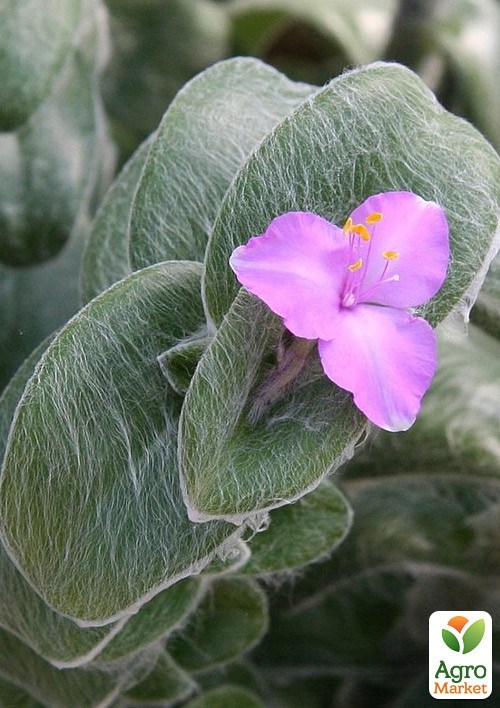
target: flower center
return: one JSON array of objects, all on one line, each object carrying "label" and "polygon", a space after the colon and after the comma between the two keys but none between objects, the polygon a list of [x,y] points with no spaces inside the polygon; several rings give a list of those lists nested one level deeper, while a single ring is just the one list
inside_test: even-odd
[{"label": "flower center", "polygon": [[[343,307],[350,308],[360,301],[366,301],[366,297],[382,284],[399,281],[399,275],[389,271],[391,263],[399,259],[399,252],[395,250],[387,250],[375,255],[372,249],[372,241],[376,228],[376,224],[382,220],[383,214],[379,212],[372,212],[365,219],[365,224],[354,224],[352,217],[348,218],[343,228],[343,232],[349,239],[349,263],[342,293],[341,302]],[[375,262],[380,260],[380,266]],[[369,282],[374,277],[373,282]]]}]

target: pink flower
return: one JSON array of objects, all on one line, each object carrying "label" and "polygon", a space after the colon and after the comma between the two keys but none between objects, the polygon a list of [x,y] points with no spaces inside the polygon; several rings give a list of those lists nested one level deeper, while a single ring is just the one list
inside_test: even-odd
[{"label": "pink flower", "polygon": [[318,340],[319,355],[326,375],[339,386],[353,393],[355,405],[375,424],[387,430],[396,431],[406,430],[412,425],[420,409],[421,400],[430,385],[436,366],[436,341],[434,331],[427,321],[407,310],[421,305],[435,295],[445,279],[449,257],[448,224],[442,208],[409,192],[387,192],[370,197],[354,210],[342,229],[312,212],[290,212],[274,218],[265,233],[250,239],[248,243],[235,249],[229,261],[240,283],[282,317],[288,330],[297,337]]}]

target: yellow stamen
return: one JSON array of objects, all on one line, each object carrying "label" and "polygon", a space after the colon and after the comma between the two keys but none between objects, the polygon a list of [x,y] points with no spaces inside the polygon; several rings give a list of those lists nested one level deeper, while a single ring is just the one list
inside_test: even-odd
[{"label": "yellow stamen", "polygon": [[399,252],[395,251],[386,251],[382,253],[383,257],[388,260],[395,260],[399,258]]},{"label": "yellow stamen", "polygon": [[343,232],[346,236],[347,235],[351,232],[353,224],[353,221],[351,217],[348,217],[348,218],[345,223],[343,228]]},{"label": "yellow stamen", "polygon": [[362,224],[356,224],[352,226],[351,231],[354,233],[358,234],[362,240],[366,242],[370,241],[370,235],[366,227]]},{"label": "yellow stamen", "polygon": [[359,270],[362,266],[363,265],[363,261],[360,257],[356,262],[346,267],[352,272]]},{"label": "yellow stamen", "polygon": [[379,212],[373,212],[367,216],[365,220],[367,224],[373,224],[378,222],[382,220],[383,216],[383,214]]}]

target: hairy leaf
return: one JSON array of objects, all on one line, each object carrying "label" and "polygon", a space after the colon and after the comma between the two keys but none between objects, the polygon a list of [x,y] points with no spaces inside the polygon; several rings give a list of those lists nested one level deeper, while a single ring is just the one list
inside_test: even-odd
[{"label": "hairy leaf", "polygon": [[355,444],[367,427],[364,418],[351,403],[349,394],[333,386],[324,376],[317,355],[311,357],[297,384],[287,391],[254,423],[253,408],[258,397],[256,393],[268,373],[282,330],[280,322],[261,302],[242,291],[198,365],[184,403],[180,425],[180,460],[183,491],[190,518],[200,521],[213,517],[227,518],[239,524],[248,516],[295,500],[318,485],[321,479],[352,455]]},{"label": "hairy leaf", "polygon": [[260,575],[293,569],[305,565],[331,552],[343,541],[351,526],[352,514],[350,507],[344,497],[329,481],[325,480],[315,491],[303,497],[295,503],[282,507],[271,512],[269,528],[251,538],[249,542],[251,554],[250,561],[240,570],[242,574]]},{"label": "hairy leaf", "polygon": [[145,162],[147,158],[152,138],[151,137],[140,146],[122,170],[109,190],[95,217],[88,241],[82,267],[82,296],[85,303],[122,278],[130,274],[132,270],[129,259],[129,220],[133,197]]},{"label": "hairy leaf", "polygon": [[228,264],[229,257],[234,247],[263,232],[275,215],[292,210],[311,210],[341,225],[351,211],[369,195],[390,190],[411,190],[426,199],[437,201],[445,210],[450,224],[452,255],[447,280],[437,296],[420,310],[434,326],[457,308],[467,311],[474,300],[487,267],[497,248],[500,208],[500,159],[488,143],[467,123],[443,110],[415,74],[399,65],[378,63],[346,73],[336,79],[300,106],[275,129],[254,152],[231,185],[215,223],[207,251],[205,281],[205,296],[208,312],[215,323],[220,324],[238,290],[238,284]]},{"label": "hairy leaf", "polygon": [[111,118],[115,134],[122,152],[127,155],[156,128],[167,106],[181,87],[198,72],[227,55],[227,22],[225,10],[211,0],[170,0],[167,4],[161,0],[106,0],[111,17],[112,56],[104,75],[103,90],[107,111]]},{"label": "hairy leaf", "polygon": [[104,624],[133,611],[166,586],[203,568],[217,547],[236,531],[226,523],[192,525],[183,506],[178,480],[176,434],[180,400],[167,385],[155,358],[202,325],[203,311],[199,295],[200,266],[184,262],[170,262],[132,274],[91,302],[57,335],[39,363],[23,394],[5,456],[1,492],[2,537],[21,570],[50,606],[84,624]]},{"label": "hairy leaf", "polygon": [[187,699],[196,689],[196,684],[187,673],[180,669],[165,651],[160,656],[154,668],[143,681],[127,691],[125,695],[129,702],[132,701],[132,705],[146,705],[150,707],[156,705],[170,705],[175,702]]},{"label": "hairy leaf", "polygon": [[221,578],[213,581],[211,587],[187,625],[180,634],[171,638],[167,644],[167,650],[178,664],[187,671],[194,672],[233,660],[251,649],[258,641],[267,628],[267,607],[266,596],[255,582],[244,578]]},{"label": "hairy leaf", "polygon": [[294,83],[273,69],[254,59],[237,58],[217,64],[196,77],[179,93],[162,120],[145,166],[134,201],[130,223],[130,240],[131,260],[134,267],[140,268],[160,261],[174,259],[203,260],[209,233],[223,197],[234,175],[252,150],[272,128],[313,90],[310,86]]},{"label": "hairy leaf", "polygon": [[64,70],[50,92],[26,121],[14,132],[0,134],[0,261],[15,266],[24,266],[38,263],[56,255],[68,239],[77,221],[88,218],[93,206],[92,199],[95,190],[100,187],[103,169],[107,169],[110,155],[98,90],[98,79],[103,49],[101,45],[102,9],[95,1],[85,0],[83,17],[73,51],[64,66]]},{"label": "hairy leaf", "polygon": [[202,695],[186,704],[186,708],[234,708],[236,705],[239,708],[264,708],[264,705],[256,695],[243,688],[229,685],[225,685],[214,689]]},{"label": "hairy leaf", "polygon": [[203,588],[198,578],[191,577],[178,582],[159,593],[141,607],[137,613],[128,618],[122,629],[116,634],[99,655],[99,661],[111,661],[136,651],[166,636],[177,628],[195,608],[201,598]]},{"label": "hairy leaf", "polygon": [[46,706],[53,708],[68,708],[68,699],[72,708],[92,708],[97,705],[109,705],[131,684],[141,680],[150,667],[151,661],[157,658],[152,654],[135,655],[134,659],[122,664],[119,671],[115,673],[94,668],[59,670],[47,663],[16,638],[4,630],[0,630],[0,642],[2,649],[0,656],[0,677],[5,680],[18,686]]},{"label": "hairy leaf", "polygon": [[4,131],[11,130],[27,120],[50,90],[57,78],[66,57],[71,52],[71,44],[81,16],[83,4],[81,0],[6,0],[0,9],[0,44],[2,48],[0,55],[0,130]]},{"label": "hairy leaf", "polygon": [[162,371],[167,380],[174,390],[183,396],[188,389],[195,370],[199,360],[213,337],[209,335],[207,329],[204,328],[194,336],[182,342],[163,353],[158,359]]}]

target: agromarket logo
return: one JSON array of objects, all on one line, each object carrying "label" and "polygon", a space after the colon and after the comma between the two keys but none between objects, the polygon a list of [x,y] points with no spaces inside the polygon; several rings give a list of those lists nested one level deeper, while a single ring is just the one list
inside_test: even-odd
[{"label": "agromarket logo", "polygon": [[456,615],[449,620],[447,625],[456,630],[456,634],[445,628],[442,631],[442,637],[444,642],[451,650],[465,654],[475,649],[480,643],[484,636],[485,630],[485,619],[479,619],[471,623],[462,636],[462,631],[469,622],[467,617],[460,615]]},{"label": "agromarket logo", "polygon": [[486,612],[451,612],[439,611],[433,613],[429,620],[429,691],[432,697],[439,699],[483,699],[492,694],[492,647],[492,617]]}]

